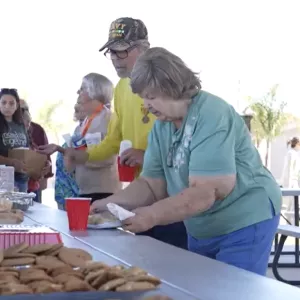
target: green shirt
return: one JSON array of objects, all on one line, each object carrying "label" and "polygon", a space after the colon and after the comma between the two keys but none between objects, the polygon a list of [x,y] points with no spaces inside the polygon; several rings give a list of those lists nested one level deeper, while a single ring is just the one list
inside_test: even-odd
[{"label": "green shirt", "polygon": [[142,176],[154,178],[164,178],[167,183],[167,191],[170,196],[176,195],[188,187],[189,176],[215,176],[236,174],[236,183],[232,192],[224,200],[215,202],[211,209],[185,220],[188,233],[197,238],[208,238],[227,234],[256,223],[272,218],[271,202],[275,210],[275,214],[279,214],[281,206],[281,191],[272,175],[263,165],[259,153],[253,144],[247,127],[243,120],[231,105],[216,96],[201,90],[193,99],[181,128],[177,130],[172,122],[156,121],[152,131],[149,136],[148,145],[145,155]]}]

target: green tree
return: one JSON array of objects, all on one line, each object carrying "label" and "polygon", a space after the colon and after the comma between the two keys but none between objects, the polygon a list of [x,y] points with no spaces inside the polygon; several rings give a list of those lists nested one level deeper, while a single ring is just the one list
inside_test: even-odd
[{"label": "green tree", "polygon": [[257,146],[259,146],[262,140],[266,140],[266,145],[265,166],[268,166],[270,144],[273,139],[281,134],[285,125],[286,125],[289,120],[288,115],[284,111],[286,106],[286,102],[277,100],[278,84],[275,84],[265,96],[260,99],[256,100],[250,97],[249,99],[251,103],[249,107],[253,113],[253,117],[251,127],[254,140]]}]

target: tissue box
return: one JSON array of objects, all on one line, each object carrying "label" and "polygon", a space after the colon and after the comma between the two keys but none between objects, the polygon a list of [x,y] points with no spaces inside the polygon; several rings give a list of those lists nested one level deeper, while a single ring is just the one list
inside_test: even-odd
[{"label": "tissue box", "polygon": [[14,148],[16,149],[11,149],[8,154],[9,158],[11,158],[23,161],[26,165],[28,169],[27,173],[30,177],[39,179],[41,177],[42,171],[46,164],[47,160],[47,156],[36,152],[30,149],[20,148]]}]

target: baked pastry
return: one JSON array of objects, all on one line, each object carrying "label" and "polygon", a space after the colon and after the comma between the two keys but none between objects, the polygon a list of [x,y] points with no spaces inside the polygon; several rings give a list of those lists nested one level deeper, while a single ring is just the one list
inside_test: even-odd
[{"label": "baked pastry", "polygon": [[108,211],[106,211],[104,212],[91,215],[89,215],[88,220],[88,224],[93,225],[97,225],[105,223],[118,221],[118,219]]},{"label": "baked pastry", "polygon": [[13,211],[5,212],[0,212],[0,224],[19,224],[23,222],[24,218],[24,216],[22,212],[18,210],[11,210]]},{"label": "baked pastry", "polygon": [[[92,261],[92,256],[84,250],[64,247],[63,244],[42,244],[29,246],[26,242],[9,248],[5,250],[0,250],[0,296],[5,295],[30,294],[41,294],[58,292],[97,291],[143,291],[155,289],[160,283],[159,279],[149,275],[146,271],[140,268],[136,267],[127,268],[122,265],[109,266],[101,262],[96,262]],[[14,268],[18,266],[27,266],[23,268]]]},{"label": "baked pastry", "polygon": [[5,197],[0,197],[0,210],[1,214],[3,212],[10,212],[12,208],[13,204],[12,202]]}]

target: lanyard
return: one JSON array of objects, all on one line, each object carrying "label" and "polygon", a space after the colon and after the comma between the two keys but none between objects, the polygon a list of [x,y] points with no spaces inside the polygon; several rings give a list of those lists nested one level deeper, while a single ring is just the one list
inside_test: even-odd
[{"label": "lanyard", "polygon": [[103,110],[104,106],[103,104],[100,104],[96,109],[94,113],[88,118],[83,128],[82,132],[82,136],[83,138],[86,134],[94,118]]}]

